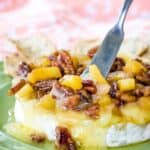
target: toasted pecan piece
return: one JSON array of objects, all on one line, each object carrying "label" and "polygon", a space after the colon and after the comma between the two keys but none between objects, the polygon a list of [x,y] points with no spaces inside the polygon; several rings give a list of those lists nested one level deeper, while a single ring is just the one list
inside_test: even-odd
[{"label": "toasted pecan piece", "polygon": [[56,143],[59,149],[66,150],[77,150],[76,144],[71,135],[68,129],[65,127],[58,126],[57,128],[56,126]]},{"label": "toasted pecan piece", "polygon": [[9,95],[13,95],[17,93],[26,83],[26,81],[22,79],[15,85],[16,86],[11,87],[9,91],[8,92]]}]

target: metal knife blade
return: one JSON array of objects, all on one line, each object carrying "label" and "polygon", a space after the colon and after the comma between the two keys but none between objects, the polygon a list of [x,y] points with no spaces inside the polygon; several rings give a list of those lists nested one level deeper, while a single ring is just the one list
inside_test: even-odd
[{"label": "metal knife blade", "polygon": [[[107,76],[115,59],[122,42],[124,38],[124,34],[123,27],[124,23],[129,7],[131,4],[133,0],[125,0],[121,13],[117,22],[115,26],[109,31],[104,39],[104,40],[101,47],[96,54],[89,65],[94,64],[99,68],[101,72],[104,76],[105,77]],[[81,77],[84,77],[88,72],[88,67],[87,67],[82,74]]]}]

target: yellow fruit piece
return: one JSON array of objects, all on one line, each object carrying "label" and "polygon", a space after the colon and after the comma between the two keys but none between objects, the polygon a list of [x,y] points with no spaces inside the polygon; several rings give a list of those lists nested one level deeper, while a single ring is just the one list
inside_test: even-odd
[{"label": "yellow fruit piece", "polygon": [[129,78],[132,76],[130,75],[129,74],[122,71],[114,71],[116,72],[109,73],[108,78],[107,76],[108,81],[116,81],[122,79]]},{"label": "yellow fruit piece", "polygon": [[74,67],[77,68],[79,63],[78,58],[76,56],[72,56],[72,59]]},{"label": "yellow fruit piece", "polygon": [[136,103],[128,103],[128,104],[122,107],[121,106],[121,111],[123,115],[124,116],[125,116],[127,121],[131,121],[137,124],[145,124],[147,121],[147,112],[145,112],[141,109],[140,108]]},{"label": "yellow fruit piece", "polygon": [[117,124],[121,122],[122,121],[122,117],[117,115],[112,115],[111,122],[111,124]]},{"label": "yellow fruit piece", "polygon": [[135,89],[135,79],[131,78],[126,79],[118,80],[118,83],[117,81],[120,91],[129,91]]},{"label": "yellow fruit piece", "polygon": [[102,95],[99,101],[100,106],[103,106],[108,105],[112,103],[111,99],[109,95]]},{"label": "yellow fruit piece", "polygon": [[42,57],[39,61],[38,59],[39,63],[39,66],[44,67],[49,66],[51,63],[49,59],[47,58],[49,57]]},{"label": "yellow fruit piece", "polygon": [[125,62],[129,62],[127,61],[131,60],[131,58],[130,54],[126,54],[121,52],[119,52],[118,57],[122,58]]},{"label": "yellow fruit piece", "polygon": [[122,118],[120,110],[117,106],[114,105],[113,109],[112,107],[112,115],[111,124],[115,124],[121,122],[122,120]]},{"label": "yellow fruit piece", "polygon": [[34,98],[35,94],[33,89],[31,85],[30,84],[26,84],[16,93],[16,97],[17,96],[24,99],[29,100],[33,98]]},{"label": "yellow fruit piece", "polygon": [[145,67],[139,62],[135,60],[131,60],[127,62],[124,68],[124,71],[128,73],[138,74],[141,70],[145,70]]},{"label": "yellow fruit piece", "polygon": [[68,87],[69,87],[75,90],[78,90],[82,88],[82,81],[80,76],[74,75],[67,75],[63,77],[64,78],[60,80],[60,83],[65,86]]},{"label": "yellow fruit piece", "polygon": [[105,127],[110,125],[112,118],[112,112],[110,111],[104,111],[106,112],[102,112],[100,116],[99,122],[101,127]]},{"label": "yellow fruit piece", "polygon": [[146,110],[150,110],[150,96],[146,97],[142,97],[138,99],[138,103],[141,108]]},{"label": "yellow fruit piece", "polygon": [[61,73],[58,67],[40,67],[35,69],[30,73],[28,74],[27,79],[29,82],[34,83],[41,80],[52,79],[53,79],[61,77]]},{"label": "yellow fruit piece", "polygon": [[48,110],[53,110],[54,112],[56,105],[56,100],[51,97],[53,96],[49,95],[46,95],[41,98],[39,104],[38,102],[38,106],[40,106],[40,107],[45,109]]},{"label": "yellow fruit piece", "polygon": [[77,57],[80,62],[80,64],[88,65],[87,64],[89,63],[90,59],[87,55],[77,55]]},{"label": "yellow fruit piece", "polygon": [[100,71],[96,65],[90,65],[89,67],[89,71],[92,78],[98,82],[100,84],[107,84],[107,82],[103,75],[102,75]]}]

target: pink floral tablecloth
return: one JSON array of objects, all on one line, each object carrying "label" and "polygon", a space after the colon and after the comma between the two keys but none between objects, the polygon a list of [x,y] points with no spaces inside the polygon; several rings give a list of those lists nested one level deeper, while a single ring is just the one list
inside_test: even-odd
[{"label": "pink floral tablecloth", "polygon": [[[34,34],[43,34],[47,36],[56,44],[58,48],[69,48],[71,44],[78,40],[83,39],[98,38],[102,38],[109,29],[112,26],[116,19],[120,10],[124,0],[104,0],[106,1],[98,0],[0,0],[0,59],[2,59],[11,52],[15,49],[6,41],[7,37],[22,37]],[[125,26],[126,37],[133,36],[145,36],[150,35],[150,0],[134,0],[129,12]]]}]

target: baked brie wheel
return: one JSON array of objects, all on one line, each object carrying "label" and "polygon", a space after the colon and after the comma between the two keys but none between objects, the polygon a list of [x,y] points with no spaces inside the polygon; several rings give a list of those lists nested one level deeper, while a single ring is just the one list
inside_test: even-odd
[{"label": "baked brie wheel", "polygon": [[[18,49],[17,54],[10,55],[5,60],[5,72],[13,77],[12,86],[9,91],[9,95],[14,95],[16,100],[14,109],[15,123],[10,123],[5,126],[7,132],[11,134],[12,129],[16,128],[21,131],[22,126],[25,131],[30,133],[28,138],[34,142],[40,143],[47,139],[50,141],[54,141],[58,149],[70,150],[87,149],[92,147],[96,149],[102,149],[108,147],[117,147],[132,144],[139,142],[145,141],[150,139],[150,63],[149,61],[150,55],[149,43],[141,40],[128,40],[124,42],[107,78],[105,79],[96,65],[89,65],[89,73],[84,79],[80,76],[83,71],[95,54],[99,47],[99,40],[91,40],[77,43],[71,50],[58,50],[44,37],[35,37],[13,41]],[[129,49],[129,52],[125,52]]]}]

